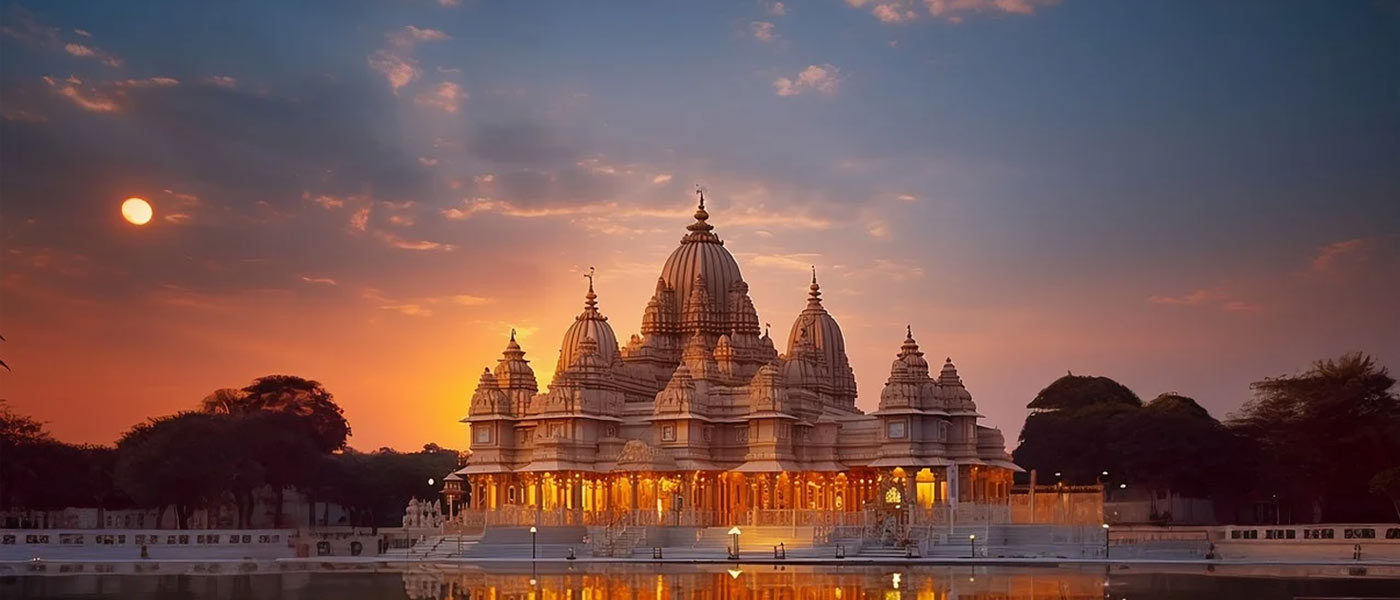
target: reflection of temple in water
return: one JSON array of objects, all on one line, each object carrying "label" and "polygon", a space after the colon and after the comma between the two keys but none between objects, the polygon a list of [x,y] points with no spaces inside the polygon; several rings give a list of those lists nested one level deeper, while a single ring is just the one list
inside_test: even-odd
[{"label": "reflection of temple in water", "polygon": [[862,524],[862,509],[881,509],[911,523],[943,521],[960,502],[957,519],[1004,521],[1013,465],[999,430],[977,424],[981,416],[950,358],[934,373],[910,330],[899,346],[875,412],[866,414],[855,406],[856,386],[840,327],[824,305],[814,271],[803,308],[793,322],[785,352],[780,353],[760,322],[737,262],[714,231],[702,197],[693,224],[664,264],[642,319],[641,332],[620,346],[590,282],[583,308],[564,337],[549,391],[541,392],[524,350],[512,335],[496,368],[483,372],[469,407],[471,459],[465,468],[449,477],[448,500],[463,500],[460,520],[467,525],[551,525],[668,524],[697,526]]},{"label": "reflection of temple in water", "polygon": [[576,572],[533,572],[522,566],[519,572],[474,572],[442,575],[440,600],[660,600],[673,598],[703,600],[841,600],[845,599],[916,600],[1101,600],[1104,596],[1106,576],[1101,568],[1070,569],[1056,568],[999,568],[991,575],[986,568],[941,566],[911,568],[885,567],[817,567],[757,565],[667,565],[663,572],[643,571],[636,567],[602,567],[594,565]]}]

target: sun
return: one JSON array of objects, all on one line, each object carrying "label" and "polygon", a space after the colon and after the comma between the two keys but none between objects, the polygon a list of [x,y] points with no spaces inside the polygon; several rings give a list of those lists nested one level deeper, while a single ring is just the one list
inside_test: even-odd
[{"label": "sun", "polygon": [[153,215],[153,210],[150,204],[146,200],[136,197],[126,199],[122,204],[121,211],[124,218],[129,222],[136,225],[144,225],[150,221]]}]

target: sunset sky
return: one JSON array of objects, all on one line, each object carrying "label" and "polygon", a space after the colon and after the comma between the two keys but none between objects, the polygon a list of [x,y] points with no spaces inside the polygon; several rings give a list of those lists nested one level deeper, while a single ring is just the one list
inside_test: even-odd
[{"label": "sunset sky", "polygon": [[[1148,399],[1167,390],[1195,397],[1221,419],[1249,397],[1249,381],[1298,371],[1314,360],[1360,349],[1400,371],[1400,1],[806,0],[802,1],[543,3],[494,0],[328,0],[316,2],[3,2],[0,18],[0,346],[0,395],[67,441],[109,443],[144,418],[192,408],[210,391],[278,372],[321,380],[345,407],[357,449],[467,446],[461,418],[481,367],[494,365],[513,326],[543,385],[552,372],[562,334],[582,307],[587,267],[596,267],[600,307],[622,340],[635,333],[663,262],[690,223],[696,183],[706,187],[712,223],[740,264],[758,310],[782,348],[815,264],[829,309],[843,327],[864,410],[872,410],[908,323],[930,358],[953,357],[983,415],[1014,440],[1034,393],[1064,373],[1111,375]],[[155,216],[145,227],[124,222],[119,207],[131,195],[150,200]]]}]

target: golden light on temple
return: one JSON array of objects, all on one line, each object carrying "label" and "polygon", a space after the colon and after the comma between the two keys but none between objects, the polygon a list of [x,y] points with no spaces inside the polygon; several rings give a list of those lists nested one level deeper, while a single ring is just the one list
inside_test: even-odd
[{"label": "golden light on temple", "polygon": [[144,225],[150,221],[153,215],[153,210],[150,204],[144,199],[137,197],[132,197],[125,200],[121,206],[121,212],[123,217],[129,222],[136,225]]}]

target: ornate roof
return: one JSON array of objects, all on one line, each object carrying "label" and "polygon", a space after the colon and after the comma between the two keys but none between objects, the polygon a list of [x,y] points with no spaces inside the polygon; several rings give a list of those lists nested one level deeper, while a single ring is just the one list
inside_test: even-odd
[{"label": "ornate roof", "polygon": [[590,267],[588,291],[585,298],[585,308],[566,332],[560,350],[560,356],[556,366],[556,373],[562,372],[575,362],[582,353],[581,346],[585,339],[591,339],[596,345],[599,356],[605,364],[612,364],[618,356],[618,344],[614,333],[605,316],[597,308],[597,296],[594,291],[592,270]]},{"label": "ornate roof", "polygon": [[812,276],[807,305],[801,312],[794,322],[788,340],[787,353],[792,356],[800,339],[804,337],[820,352],[831,371],[833,389],[839,395],[853,399],[856,395],[856,385],[844,347],[843,335],[837,322],[827,311],[822,304],[820,288],[814,266]]},{"label": "ornate roof", "polygon": [[494,372],[499,387],[503,389],[509,389],[537,391],[538,387],[533,370],[529,365],[529,361],[524,359],[525,353],[516,340],[516,331],[511,329],[509,341],[499,360]]},{"label": "ornate roof", "polygon": [[[674,301],[668,308],[673,311],[686,312],[686,305],[696,293],[696,287],[703,288],[707,312],[718,328],[717,333],[726,333],[730,328],[722,326],[738,319],[729,305],[729,291],[741,286],[747,291],[737,262],[713,231],[714,227],[706,222],[709,216],[704,207],[704,198],[701,194],[699,207],[694,215],[696,221],[687,227],[689,233],[682,238],[680,246],[672,252],[663,266],[660,277],[672,292]],[[678,313],[673,321],[681,322],[684,316]]]}]

